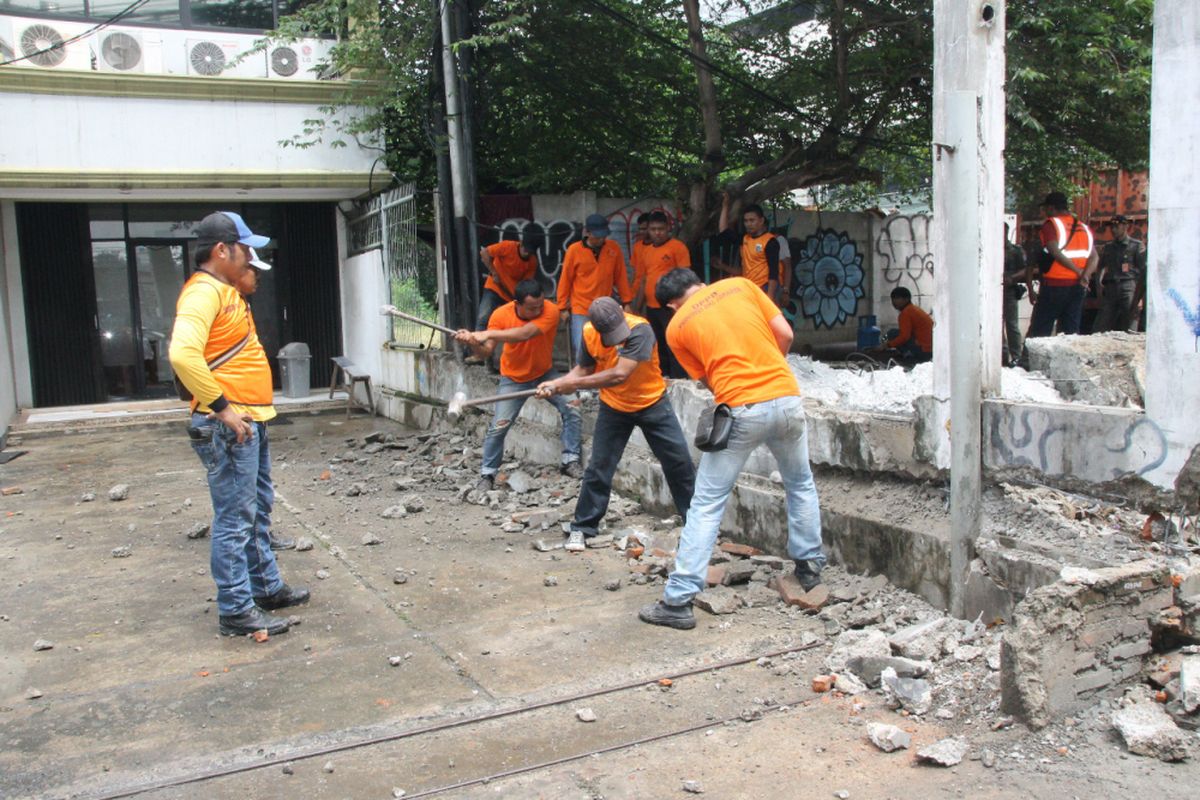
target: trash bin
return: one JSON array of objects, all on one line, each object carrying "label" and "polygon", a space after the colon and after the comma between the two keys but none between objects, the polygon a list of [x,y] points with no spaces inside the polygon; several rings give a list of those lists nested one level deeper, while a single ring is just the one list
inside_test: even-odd
[{"label": "trash bin", "polygon": [[310,393],[310,371],[311,353],[306,343],[294,342],[286,345],[280,349],[277,355],[280,367],[282,392],[285,397],[292,398],[307,398]]}]

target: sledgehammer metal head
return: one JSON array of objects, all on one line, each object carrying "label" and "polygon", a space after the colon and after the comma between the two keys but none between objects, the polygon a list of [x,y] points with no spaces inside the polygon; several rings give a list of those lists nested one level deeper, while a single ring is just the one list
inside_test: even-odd
[{"label": "sledgehammer metal head", "polygon": [[450,422],[457,422],[462,413],[463,405],[466,400],[465,393],[460,391],[454,394],[448,403],[447,416]]}]

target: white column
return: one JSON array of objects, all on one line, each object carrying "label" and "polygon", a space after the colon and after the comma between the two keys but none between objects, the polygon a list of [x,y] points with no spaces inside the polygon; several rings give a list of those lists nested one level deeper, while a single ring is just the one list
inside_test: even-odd
[{"label": "white column", "polygon": [[[1163,463],[1145,476],[1160,486],[1170,487],[1193,447],[1200,441],[1200,274],[1200,146],[1200,23],[1200,4],[1194,0],[1159,0],[1155,3],[1151,122],[1147,308],[1147,418],[1161,430],[1166,447]],[[1156,460],[1156,453],[1146,455]]]},{"label": "white column", "polygon": [[948,429],[949,444],[938,449],[938,466],[951,468],[951,612],[961,617],[968,566],[981,525],[981,398],[1000,394],[1001,280],[1003,252],[1004,8],[1000,0],[934,0],[934,208],[932,238],[935,283],[934,392],[938,417],[930,422],[939,433]]}]

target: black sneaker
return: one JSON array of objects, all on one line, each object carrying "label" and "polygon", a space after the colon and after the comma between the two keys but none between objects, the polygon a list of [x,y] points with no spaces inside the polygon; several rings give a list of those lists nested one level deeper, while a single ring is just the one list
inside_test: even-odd
[{"label": "black sneaker", "polygon": [[247,611],[236,615],[219,617],[219,631],[221,635],[230,636],[239,636],[250,635],[260,630],[266,630],[269,635],[277,635],[288,631],[290,626],[288,620],[269,615],[255,605]]},{"label": "black sneaker", "polygon": [[284,584],[283,588],[268,597],[255,597],[255,602],[258,607],[265,610],[275,610],[307,603],[310,598],[310,591],[303,587],[292,587]]},{"label": "black sneaker", "polygon": [[812,560],[797,560],[795,564],[794,574],[806,592],[811,590],[821,584],[821,569]]},{"label": "black sneaker", "polygon": [[573,479],[581,479],[584,474],[584,468],[580,460],[575,460],[566,464],[561,467],[561,473]]},{"label": "black sneaker", "polygon": [[691,604],[680,606],[672,606],[659,601],[654,604],[643,607],[638,614],[639,619],[646,623],[665,626],[685,630],[694,628],[696,624]]},{"label": "black sneaker", "polygon": [[484,492],[493,490],[495,480],[493,475],[482,475],[475,485],[474,490]]},{"label": "black sneaker", "polygon": [[295,539],[278,536],[273,532],[269,532],[270,545],[270,549],[274,551],[289,550],[294,549],[296,545]]}]

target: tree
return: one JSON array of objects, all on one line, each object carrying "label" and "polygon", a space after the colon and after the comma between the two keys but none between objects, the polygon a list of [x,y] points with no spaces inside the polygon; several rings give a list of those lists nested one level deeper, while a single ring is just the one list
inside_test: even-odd
[{"label": "tree", "polygon": [[[474,55],[476,159],[479,190],[555,193],[586,189],[616,196],[676,195],[686,211],[684,238],[693,243],[714,228],[721,188],[731,192],[735,206],[771,200],[805,187],[848,185],[918,190],[928,185],[932,102],[932,0],[733,0],[706,23],[693,0],[497,0],[473,9],[477,34],[460,44]],[[1007,153],[1011,185],[1028,198],[1092,163],[1134,166],[1145,160],[1148,144],[1151,0],[1008,0],[1009,127]],[[334,69],[368,81],[347,98],[365,104],[366,113],[340,129],[354,135],[373,127],[386,129],[387,163],[392,170],[428,182],[433,174],[433,152],[441,144],[428,125],[431,105],[441,101],[431,70],[435,37],[432,1],[319,0],[282,25],[281,36],[330,29],[345,32],[332,57]],[[307,136],[337,135],[326,121],[313,121]],[[741,20],[721,22],[725,10],[737,10]],[[374,20],[352,26],[346,20]]]}]

